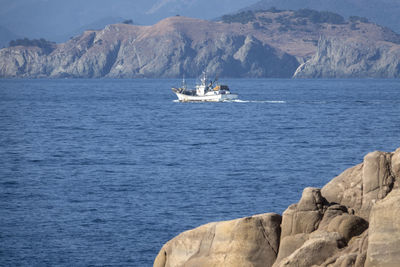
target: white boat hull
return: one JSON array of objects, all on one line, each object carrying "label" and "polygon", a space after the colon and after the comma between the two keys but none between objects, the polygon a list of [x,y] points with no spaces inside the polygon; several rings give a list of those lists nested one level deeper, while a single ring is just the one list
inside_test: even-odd
[{"label": "white boat hull", "polygon": [[203,102],[218,102],[225,101],[234,100],[238,98],[238,95],[234,94],[218,94],[199,96],[195,96],[183,94],[175,92],[180,102],[192,102],[196,101]]}]

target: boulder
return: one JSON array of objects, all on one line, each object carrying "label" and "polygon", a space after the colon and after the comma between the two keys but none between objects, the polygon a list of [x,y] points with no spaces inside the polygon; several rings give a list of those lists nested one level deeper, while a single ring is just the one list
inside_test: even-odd
[{"label": "boulder", "polygon": [[357,211],[361,210],[362,202],[362,174],[363,164],[359,164],[346,170],[338,176],[332,180],[321,189],[321,193],[326,199],[328,201],[332,203],[338,203],[342,205],[353,209]]},{"label": "boulder", "polygon": [[183,233],[166,243],[160,251],[154,263],[154,267],[176,266],[272,266],[276,259],[279,246],[281,216],[273,213],[269,213],[230,221],[218,222],[207,224]]},{"label": "boulder", "polygon": [[[337,204],[332,204],[334,205],[329,206],[325,211],[322,219],[319,225],[318,229],[321,230],[327,230],[329,224],[334,218],[343,214],[347,214],[349,211],[345,206]],[[352,210],[350,211],[352,212],[354,211]]]},{"label": "boulder", "polygon": [[281,240],[287,236],[293,235],[301,233],[310,233],[317,229],[320,222],[323,216],[323,213],[327,203],[325,199],[321,195],[320,189],[314,188],[309,187],[304,189],[302,196],[298,204],[294,204],[288,207],[283,214],[282,221],[282,229]]},{"label": "boulder", "polygon": [[[354,210],[356,215],[368,220],[370,211],[372,206],[377,200],[382,199],[391,191],[395,184],[396,180],[392,166],[397,167],[398,158],[400,158],[397,154],[376,151],[366,155],[362,164],[360,164],[347,170],[332,180],[321,189],[322,196],[332,203],[338,203]],[[396,154],[396,158],[392,156]]]},{"label": "boulder", "polygon": [[362,218],[354,215],[343,214],[332,219],[328,226],[327,230],[330,232],[337,232],[343,236],[346,242],[350,241],[352,237],[357,236],[364,232],[368,227],[368,222]]},{"label": "boulder", "polygon": [[[318,227],[314,232],[307,234],[305,233],[285,236],[281,241],[278,256],[274,266],[311,266],[307,264],[322,264],[319,266],[353,266],[357,261],[362,262],[358,257],[362,250],[360,243],[364,240],[362,235],[368,227],[368,222],[362,218],[348,213],[346,207],[336,204],[324,209],[323,218]],[[307,260],[301,259],[304,255],[297,250],[307,251],[313,249],[318,250],[319,257],[315,257]],[[327,252],[333,246],[335,252],[331,254]],[[330,239],[333,235],[335,238],[335,243]],[[332,236],[327,233],[334,233]],[[316,239],[312,242],[309,240]]]},{"label": "boulder", "polygon": [[373,204],[376,200],[383,199],[391,190],[393,186],[394,180],[395,180],[391,173],[391,161],[392,153],[389,153],[376,151],[366,155],[364,158],[363,177],[363,198],[362,203],[361,214],[368,218],[371,208]]},{"label": "boulder", "polygon": [[366,247],[368,238],[368,234],[365,230],[364,233],[359,236],[353,238],[347,245],[347,246],[339,250],[339,251],[329,258],[323,263],[318,266],[322,267],[347,267],[351,266],[356,267],[363,267],[364,265],[366,251]]},{"label": "boulder", "polygon": [[302,266],[306,267],[307,266],[319,265],[325,262],[329,258],[336,253],[342,248],[344,247],[345,243],[342,236],[338,233],[332,233],[324,231],[318,231],[309,235],[309,238],[301,247],[297,249],[287,257],[278,262],[278,261],[273,265],[274,267],[289,266],[295,266],[297,267]]},{"label": "boulder", "polygon": [[254,216],[230,221],[211,223],[183,233],[165,244],[159,253],[154,263],[155,267],[174,266],[299,266],[342,267],[373,267],[377,266],[390,267],[399,266],[400,258],[400,189],[398,184],[400,177],[400,148],[393,153],[373,152],[366,155],[362,163],[345,171],[322,188],[305,188],[299,202],[288,207],[282,216],[272,213]]},{"label": "boulder", "polygon": [[400,260],[400,189],[395,189],[386,198],[377,202],[371,210],[369,231],[368,246],[365,267],[395,267],[399,266]]},{"label": "boulder", "polygon": [[282,239],[280,243],[279,252],[276,261],[277,264],[285,258],[289,256],[295,251],[301,247],[309,238],[309,234],[300,233],[300,234],[293,235],[291,236],[287,236]]}]

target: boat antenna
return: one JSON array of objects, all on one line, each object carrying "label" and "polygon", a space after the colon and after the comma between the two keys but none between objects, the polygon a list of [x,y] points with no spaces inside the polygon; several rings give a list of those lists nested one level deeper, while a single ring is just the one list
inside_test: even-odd
[{"label": "boat antenna", "polygon": [[219,76],[218,73],[217,73],[213,82],[215,84],[218,80],[219,77],[217,76]]},{"label": "boat antenna", "polygon": [[186,89],[187,85],[186,86],[185,75],[183,75],[182,86],[183,89]]},{"label": "boat antenna", "polygon": [[201,80],[202,84],[204,84],[205,85],[207,81],[207,78],[206,73],[204,70],[203,73]]}]

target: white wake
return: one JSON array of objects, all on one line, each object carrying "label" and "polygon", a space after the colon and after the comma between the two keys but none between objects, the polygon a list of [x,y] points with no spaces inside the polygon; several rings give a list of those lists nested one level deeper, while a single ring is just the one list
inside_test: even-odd
[{"label": "white wake", "polygon": [[232,100],[228,102],[245,103],[268,103],[279,104],[283,104],[287,103],[286,101],[278,100],[242,100],[238,99],[236,100]]}]

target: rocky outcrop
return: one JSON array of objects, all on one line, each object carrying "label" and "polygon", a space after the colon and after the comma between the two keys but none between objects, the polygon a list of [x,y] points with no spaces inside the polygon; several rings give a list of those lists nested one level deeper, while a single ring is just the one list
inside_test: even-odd
[{"label": "rocky outcrop", "polygon": [[282,229],[281,240],[288,236],[294,235],[300,233],[310,233],[316,230],[323,216],[324,210],[326,207],[326,201],[321,195],[320,189],[316,188],[306,188],[303,192],[302,197],[299,203],[291,205],[283,214],[282,225]]},{"label": "rocky outcrop", "polygon": [[153,264],[158,267],[169,266],[272,266],[276,267],[291,266],[305,266],[338,267],[347,266],[362,267],[383,266],[392,267],[397,266],[400,261],[400,190],[399,186],[400,176],[400,148],[392,153],[375,151],[366,155],[362,163],[345,171],[322,188],[305,188],[299,202],[288,207],[281,218],[278,214],[265,214],[227,222],[211,223],[181,234],[164,245]]},{"label": "rocky outcrop", "polygon": [[365,219],[369,218],[371,207],[379,200],[385,198],[387,194],[391,191],[399,177],[398,172],[399,157],[400,149],[393,153],[389,153],[376,151],[368,154],[364,157],[364,162],[354,167],[347,170],[324,186],[321,191],[323,196],[330,202],[337,203],[348,207],[354,210],[355,214]]},{"label": "rocky outcrop", "polygon": [[343,238],[339,233],[331,232],[333,233],[327,232],[317,231],[319,232],[314,232],[309,235],[307,240],[301,246],[295,250],[289,255],[281,260],[276,262],[273,266],[275,267],[288,266],[308,266],[319,265],[336,253],[344,246]]},{"label": "rocky outcrop", "polygon": [[306,188],[303,192],[302,197],[298,204],[291,205],[283,214],[281,229],[281,241],[278,256],[274,266],[307,266],[320,265],[324,266],[324,262],[336,262],[335,256],[350,246],[350,241],[364,232],[368,227],[368,222],[362,218],[349,213],[348,208],[334,203],[330,203],[322,196],[320,188]]},{"label": "rocky outcrop", "polygon": [[230,221],[210,223],[189,231],[183,233],[178,236],[164,245],[157,257],[154,263],[154,267],[173,266],[235,266],[239,267],[244,266],[272,266],[276,258],[279,245],[281,215],[270,213]]},{"label": "rocky outcrop", "polygon": [[392,267],[399,266],[400,260],[400,189],[395,189],[384,199],[376,203],[371,210],[368,247],[365,267]]},{"label": "rocky outcrop", "polygon": [[298,67],[293,77],[298,78],[400,78],[400,45],[387,42],[371,42],[367,40],[359,39],[347,39],[346,41],[342,39],[321,38],[319,42],[316,54],[310,59]]}]

